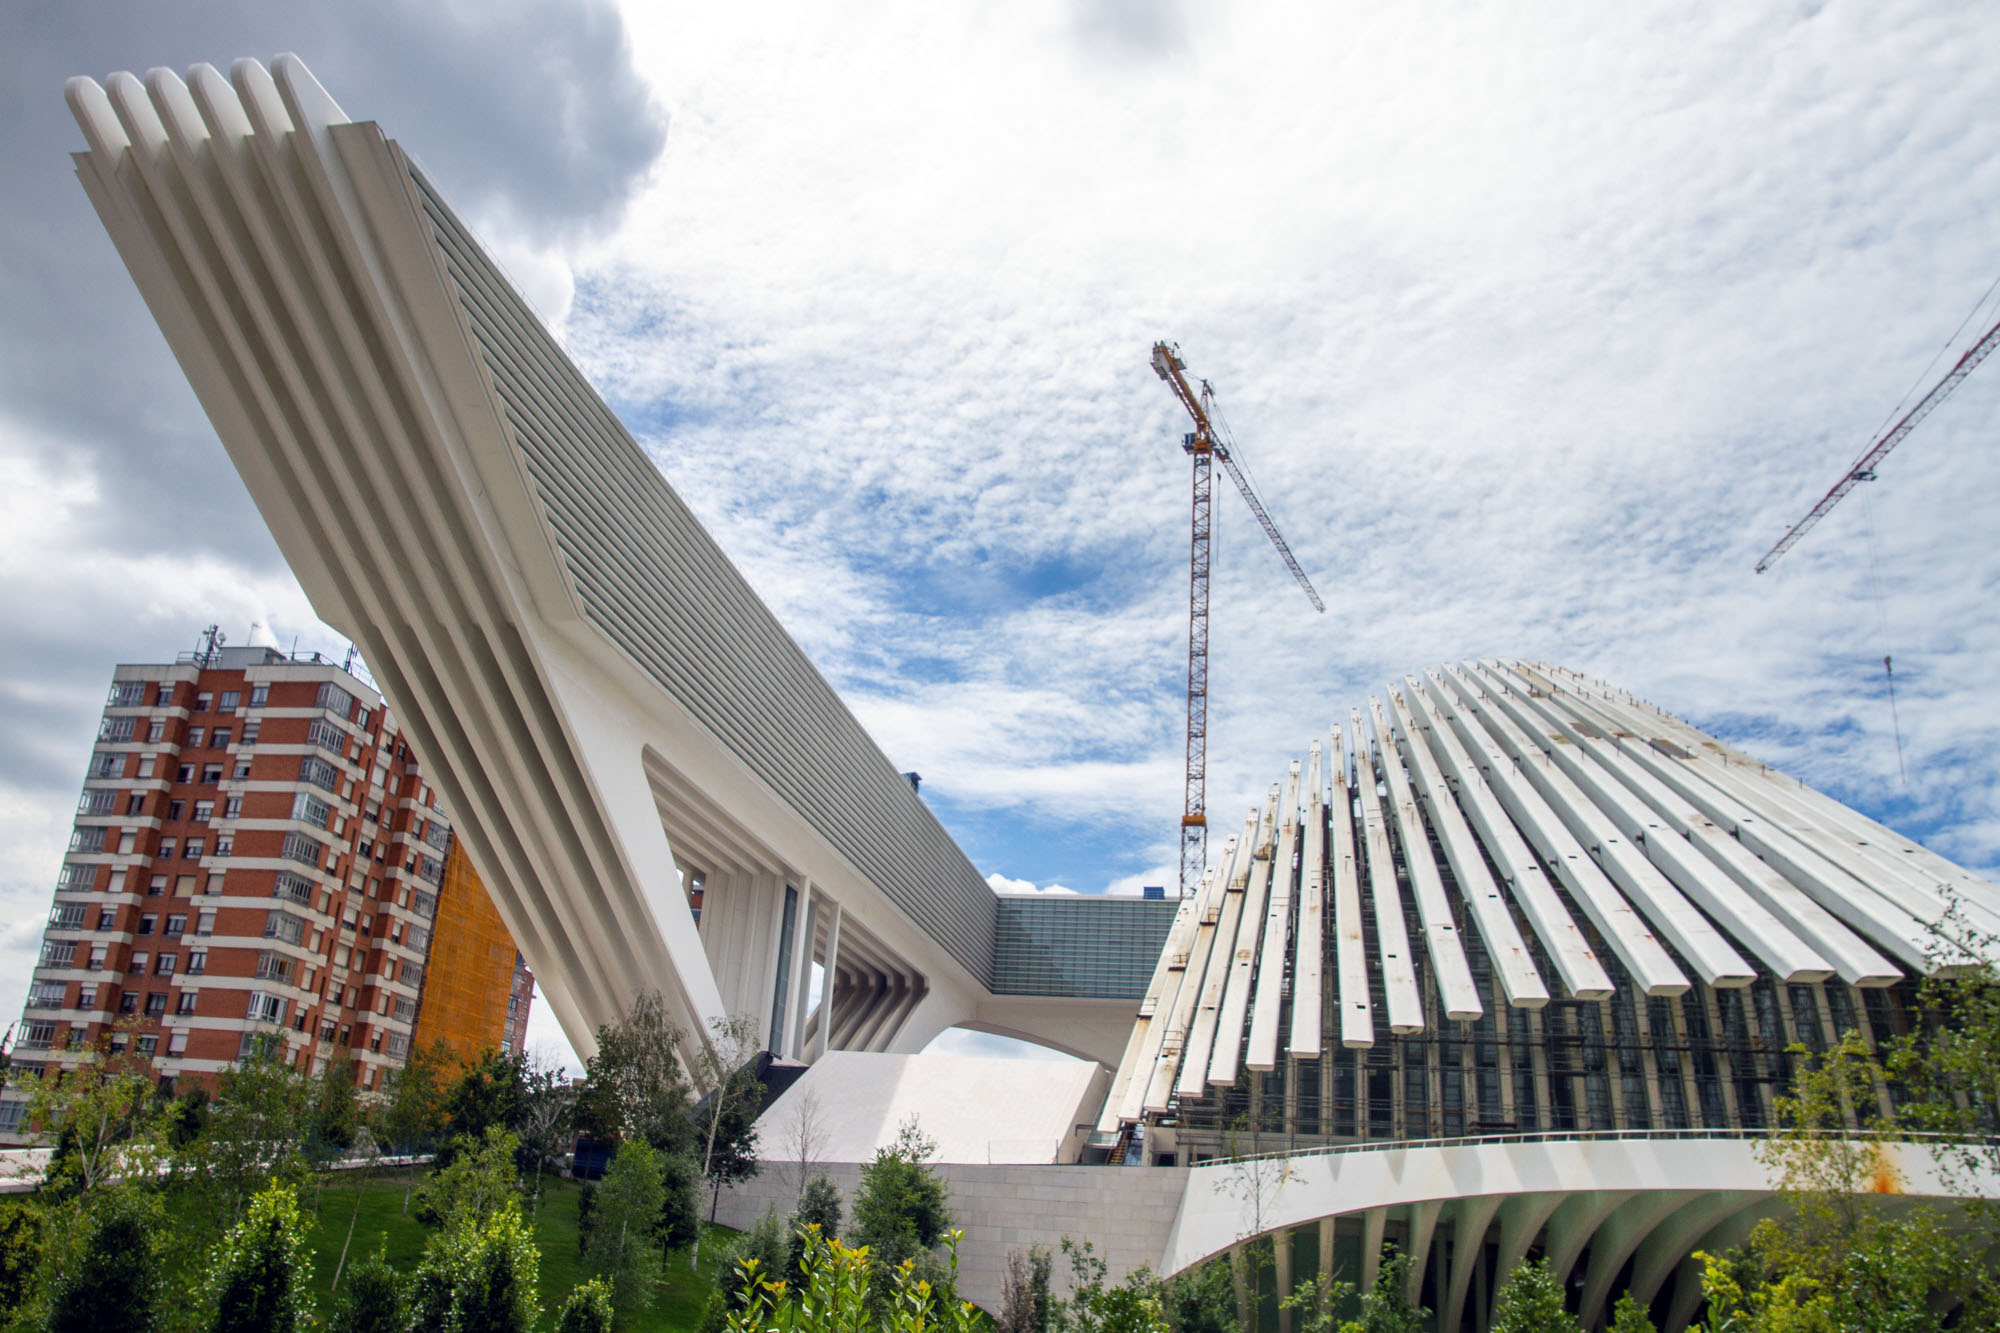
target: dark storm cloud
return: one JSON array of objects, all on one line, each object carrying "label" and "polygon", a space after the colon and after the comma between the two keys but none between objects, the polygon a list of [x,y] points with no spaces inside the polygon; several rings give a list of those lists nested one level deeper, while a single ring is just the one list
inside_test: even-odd
[{"label": "dark storm cloud", "polygon": [[0,170],[9,184],[0,206],[0,418],[12,426],[9,448],[105,480],[94,507],[78,517],[97,548],[135,553],[200,550],[267,569],[278,555],[85,199],[67,156],[83,143],[61,96],[66,76],[209,63],[295,51],[354,117],[376,120],[411,149],[469,217],[535,243],[598,230],[614,221],[663,145],[664,123],[632,64],[621,21],[607,6],[561,4],[406,5],[375,0],[337,5],[29,5],[0,18],[0,111],[9,130],[0,143]]}]

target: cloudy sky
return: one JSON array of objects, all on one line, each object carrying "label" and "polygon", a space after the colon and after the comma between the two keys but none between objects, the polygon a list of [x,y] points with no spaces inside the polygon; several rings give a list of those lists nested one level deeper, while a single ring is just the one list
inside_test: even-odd
[{"label": "cloudy sky", "polygon": [[[1476,654],[1548,658],[1615,681],[1979,869],[2000,869],[1999,367],[1983,370],[1771,574],[1752,575],[1755,559],[1836,479],[1903,398],[2000,317],[1993,300],[1949,343],[2000,271],[2000,9],[1959,4],[1533,5],[1256,5],[1027,0],[1004,6],[634,4],[65,5],[31,0],[0,13],[0,466],[0,863],[0,1017],[18,1013],[111,665],[168,659],[213,621],[239,641],[255,621],[302,648],[344,648],[311,614],[73,178],[63,78],[297,51],[352,116],[377,120],[421,160],[816,661],[995,882],[1097,892],[1172,881],[1184,702],[1188,474],[1179,409],[1147,365],[1154,338],[1178,340],[1194,374],[1210,379],[1260,490],[1329,607],[1315,616],[1234,496],[1219,489],[1209,807],[1226,827],[1345,709],[1408,670]],[[1882,673],[1895,657],[1902,767]]]}]

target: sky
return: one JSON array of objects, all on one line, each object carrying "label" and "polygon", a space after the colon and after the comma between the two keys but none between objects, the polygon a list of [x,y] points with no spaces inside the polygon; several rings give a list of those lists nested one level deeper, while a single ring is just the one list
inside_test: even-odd
[{"label": "sky", "polygon": [[[1256,487],[1328,606],[1316,615],[1221,477],[1212,635],[1209,811],[1227,829],[1334,720],[1405,673],[1469,656],[1539,657],[1611,680],[1979,870],[2000,870],[1999,366],[1981,370],[1771,573],[1754,562],[2000,311],[1985,294],[2000,272],[2000,9],[1951,3],[1239,5],[1125,0],[1020,0],[1012,5],[594,3],[71,5],[28,0],[0,11],[0,461],[0,761],[0,1024],[19,1012],[112,665],[172,659],[213,622],[240,643],[257,622],[288,647],[345,650],[311,612],[73,177],[65,77],[297,52],[352,117],[379,121],[426,169],[882,746],[995,884],[1094,893],[1173,883],[1181,792],[1187,632],[1188,422],[1148,362],[1163,337],[1212,385]],[[530,1041],[566,1047],[543,1011]]]}]

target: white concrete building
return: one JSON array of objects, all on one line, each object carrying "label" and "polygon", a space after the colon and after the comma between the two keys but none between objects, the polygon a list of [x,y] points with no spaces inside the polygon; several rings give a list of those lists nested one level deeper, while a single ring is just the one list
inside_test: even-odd
[{"label": "white concrete building", "polygon": [[[1875,1042],[1906,1025],[1914,979],[1941,963],[1929,930],[1951,904],[1976,927],[2000,927],[2000,896],[1987,882],[1614,689],[1541,664],[1483,662],[1412,677],[1308,746],[1187,902],[995,896],[394,140],[344,115],[295,58],[71,82],[67,94],[88,145],[77,172],[315,608],[361,648],[552,1008],[581,1053],[641,989],[658,987],[690,1033],[721,1015],[751,1014],[780,1056],[912,1052],[953,1024],[1023,1036],[1097,1060],[1109,1092],[1090,1107],[1090,1071],[1042,1100],[1096,1119],[1097,1149],[1134,1167],[1053,1165],[1074,1134],[1036,1122],[1050,1165],[1004,1164],[989,1132],[945,1166],[967,1235],[967,1294],[993,1301],[1008,1247],[1068,1234],[1105,1237],[1116,1275],[1141,1261],[1170,1272],[1259,1233],[1281,1234],[1280,1271],[1301,1276],[1334,1263],[1368,1282],[1385,1236],[1417,1256],[1413,1283],[1447,1328],[1483,1327],[1493,1287],[1522,1255],[1548,1254],[1594,1323],[1624,1287],[1647,1294],[1670,1329],[1692,1312],[1687,1254],[1736,1237],[1773,1195],[1751,1152],[1798,1041],[1818,1048],[1849,1027]],[[926,1104],[945,1117],[986,1074],[939,1065]],[[894,1119],[883,1104],[846,1106],[854,1144]],[[1899,1163],[1909,1193],[1936,1190],[1926,1163]],[[761,1209],[768,1181],[732,1201],[736,1221]]]}]

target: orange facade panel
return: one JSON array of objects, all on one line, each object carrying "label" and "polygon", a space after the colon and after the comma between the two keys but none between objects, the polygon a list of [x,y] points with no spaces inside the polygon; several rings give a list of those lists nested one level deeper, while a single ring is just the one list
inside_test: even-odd
[{"label": "orange facade panel", "polygon": [[471,1058],[490,1048],[519,1053],[523,1047],[532,980],[521,962],[517,947],[462,848],[455,840],[447,857],[414,1039],[420,1049],[442,1041],[462,1058]]}]

